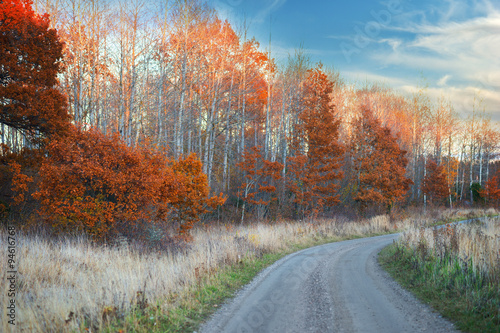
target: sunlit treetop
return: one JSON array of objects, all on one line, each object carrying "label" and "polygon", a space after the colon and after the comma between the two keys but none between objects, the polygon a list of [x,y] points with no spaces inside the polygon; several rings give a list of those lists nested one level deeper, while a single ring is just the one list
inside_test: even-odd
[{"label": "sunlit treetop", "polygon": [[57,75],[61,70],[61,64],[63,44],[60,40],[55,30],[49,28],[49,15],[38,15],[32,10],[32,1],[9,0],[0,2],[0,122],[12,128],[19,130],[31,140],[38,141],[46,136],[64,131],[69,124],[69,116],[66,109],[66,98],[56,89]]}]

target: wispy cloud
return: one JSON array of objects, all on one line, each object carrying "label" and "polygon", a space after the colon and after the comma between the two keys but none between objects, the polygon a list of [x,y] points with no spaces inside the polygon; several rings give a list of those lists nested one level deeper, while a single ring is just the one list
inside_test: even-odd
[{"label": "wispy cloud", "polygon": [[217,11],[219,18],[227,19],[231,22],[237,22],[241,23],[245,20],[247,25],[256,26],[269,23],[269,19],[272,14],[277,11],[286,4],[287,0],[252,0],[252,7],[247,3],[251,0],[209,0]]},{"label": "wispy cloud", "polygon": [[287,0],[276,0],[272,1],[266,1],[267,5],[258,12],[258,14],[251,20],[257,23],[262,23],[266,21],[273,12],[277,10],[286,3]]},{"label": "wispy cloud", "polygon": [[394,51],[398,51],[397,50],[402,43],[403,43],[401,39],[397,38],[385,38],[379,40],[379,43],[385,43],[392,47],[390,48]]},{"label": "wispy cloud", "polygon": [[[408,69],[419,70],[437,77],[434,84],[429,87],[429,93],[435,97],[446,96],[455,104],[457,110],[464,113],[472,109],[472,102],[474,94],[480,91],[483,96],[486,109],[493,113],[495,119],[500,121],[500,38],[500,10],[488,1],[476,1],[467,7],[462,0],[448,0],[446,8],[441,8],[440,15],[431,22],[423,14],[419,20],[415,20],[415,13],[408,14],[414,19],[387,28],[405,36],[401,39],[379,38],[379,44],[386,43],[390,47],[371,53],[371,59],[386,66]],[[414,89],[412,85],[399,85],[404,90]]]},{"label": "wispy cloud", "polygon": [[438,80],[437,85],[440,86],[444,86],[448,83],[447,82],[451,77],[451,75],[448,75],[448,74],[444,76]]}]

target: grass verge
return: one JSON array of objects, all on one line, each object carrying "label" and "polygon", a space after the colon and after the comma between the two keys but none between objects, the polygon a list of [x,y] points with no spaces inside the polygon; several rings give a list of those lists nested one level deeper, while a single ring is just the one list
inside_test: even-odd
[{"label": "grass verge", "polygon": [[429,253],[425,256],[407,247],[401,246],[396,243],[385,248],[379,253],[379,260],[381,264],[398,283],[413,293],[421,300],[428,304],[444,316],[453,321],[460,330],[467,332],[500,332],[500,297],[498,281],[471,267],[471,262],[467,263],[459,257],[447,254],[442,257],[435,256]]}]

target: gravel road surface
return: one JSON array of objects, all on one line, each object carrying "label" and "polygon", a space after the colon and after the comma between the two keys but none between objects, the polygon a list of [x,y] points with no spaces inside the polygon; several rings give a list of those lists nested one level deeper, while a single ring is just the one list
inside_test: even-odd
[{"label": "gravel road surface", "polygon": [[377,262],[377,254],[384,247],[394,241],[398,235],[386,235],[327,244],[303,250],[284,257],[263,271],[237,294],[235,298],[220,308],[218,312],[201,328],[201,332],[301,332],[448,332],[456,332],[454,326],[404,290],[381,269]]}]

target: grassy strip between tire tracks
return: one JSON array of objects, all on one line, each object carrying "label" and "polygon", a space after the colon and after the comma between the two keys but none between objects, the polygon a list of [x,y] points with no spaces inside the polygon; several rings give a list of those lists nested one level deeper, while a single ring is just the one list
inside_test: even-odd
[{"label": "grassy strip between tire tracks", "polygon": [[383,249],[379,255],[379,261],[384,268],[398,283],[411,292],[418,298],[432,307],[442,315],[455,323],[457,328],[466,332],[500,332],[500,296],[498,283],[485,278],[482,274],[472,269],[466,270],[458,258],[448,257],[441,259],[431,256],[421,259],[413,250],[394,244]]}]

